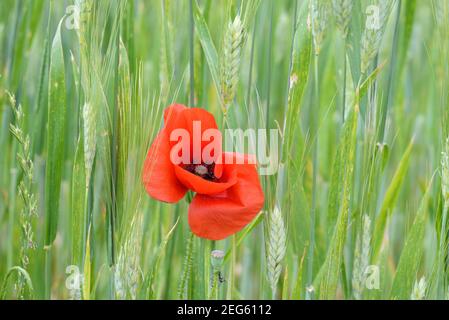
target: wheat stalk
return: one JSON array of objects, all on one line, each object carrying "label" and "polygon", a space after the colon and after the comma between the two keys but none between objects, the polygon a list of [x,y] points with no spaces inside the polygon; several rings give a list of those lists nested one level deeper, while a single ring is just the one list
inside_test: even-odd
[{"label": "wheat stalk", "polygon": [[223,44],[223,54],[221,62],[221,92],[224,109],[225,114],[227,109],[234,99],[239,78],[239,72],[241,57],[241,49],[243,44],[244,34],[244,29],[239,15],[237,15],[233,21],[229,23],[225,32]]},{"label": "wheat stalk", "polygon": [[276,205],[274,209],[269,215],[268,220],[267,255],[267,269],[269,282],[272,290],[273,296],[274,297],[276,293],[276,289],[280,276],[282,269],[282,264],[286,251],[286,234],[285,227],[282,215],[280,210]]}]

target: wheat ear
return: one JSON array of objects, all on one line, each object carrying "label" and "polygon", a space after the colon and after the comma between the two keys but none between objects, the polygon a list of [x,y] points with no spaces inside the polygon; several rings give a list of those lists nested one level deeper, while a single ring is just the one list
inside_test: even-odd
[{"label": "wheat ear", "polygon": [[286,234],[285,227],[282,215],[280,209],[276,206],[272,212],[269,215],[268,219],[269,223],[268,227],[267,256],[267,269],[269,282],[272,289],[273,297],[276,295],[276,290],[277,284],[279,280],[282,269],[282,263],[285,256],[286,250]]},{"label": "wheat ear", "polygon": [[244,35],[244,29],[239,15],[237,15],[233,21],[229,23],[225,33],[223,44],[223,53],[221,65],[221,90],[222,100],[224,108],[225,113],[232,102],[235,96],[239,77],[239,72],[241,53]]}]

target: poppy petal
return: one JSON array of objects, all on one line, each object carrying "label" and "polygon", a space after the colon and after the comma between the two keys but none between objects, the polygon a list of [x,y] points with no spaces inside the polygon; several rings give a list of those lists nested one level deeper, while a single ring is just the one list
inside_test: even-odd
[{"label": "poppy petal", "polygon": [[[187,124],[186,128],[190,135],[191,139],[190,143],[191,147],[192,162],[195,163],[207,162],[208,163],[215,162],[217,158],[221,155],[222,138],[221,133],[218,129],[214,116],[210,113],[203,109],[197,108],[191,108],[183,112],[183,115],[185,119],[185,123]],[[213,150],[210,155],[204,150],[210,143]],[[206,138],[205,133],[206,133],[212,136]]]},{"label": "poppy petal", "polygon": [[201,122],[201,134],[208,129],[218,129],[214,116],[209,112],[203,109],[199,108],[190,108],[183,111],[183,115],[186,121],[187,125],[186,129],[193,134],[193,124],[195,120]]},{"label": "poppy petal", "polygon": [[183,105],[178,104],[174,104],[166,108],[164,112],[164,128],[166,128],[169,135],[175,129],[184,129],[188,131],[191,137],[193,137],[194,129],[194,122],[201,122],[201,136],[207,129],[218,129],[214,116],[209,112],[203,109],[199,108],[189,108]]},{"label": "poppy petal", "polygon": [[167,107],[164,111],[164,130],[165,128],[168,134],[169,138],[171,133],[174,129],[181,128],[186,128],[185,117],[183,116],[183,112],[189,109],[185,106],[180,104],[174,104]]},{"label": "poppy petal", "polygon": [[152,197],[160,201],[172,203],[175,203],[182,199],[187,190],[179,181],[176,176],[173,165],[170,159],[170,147],[167,132],[163,129],[157,136],[150,148],[145,161],[143,170],[142,179],[148,194]]},{"label": "poppy petal", "polygon": [[255,164],[235,164],[237,171],[237,183],[228,189],[221,193],[212,195],[198,194],[194,197],[189,207],[189,224],[193,233],[200,237],[215,240],[221,240],[239,231],[255,218],[262,208],[264,203],[264,196]]},{"label": "poppy petal", "polygon": [[[188,108],[182,105],[172,105],[166,109],[164,115],[164,128],[166,129],[169,139],[174,130],[179,129],[184,129],[188,134],[189,139],[182,142],[187,144],[190,149],[190,162],[196,163],[207,162],[213,162],[220,156],[221,152],[222,137],[221,133],[218,129],[214,116],[205,110],[200,108]],[[203,159],[203,149],[209,144],[213,151],[211,153],[212,159],[209,158],[209,154],[204,154],[207,159]],[[173,141],[169,140],[172,146],[179,143],[179,140]],[[205,133],[209,136],[204,137]],[[213,143],[216,139],[217,143]]]}]

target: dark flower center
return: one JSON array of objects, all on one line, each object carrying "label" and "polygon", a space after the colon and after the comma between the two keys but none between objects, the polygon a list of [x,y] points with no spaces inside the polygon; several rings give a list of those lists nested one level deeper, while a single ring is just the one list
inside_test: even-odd
[{"label": "dark flower center", "polygon": [[183,163],[182,168],[206,180],[215,182],[219,179],[214,175],[215,163],[208,164],[204,163],[200,163],[202,164],[184,164]]}]

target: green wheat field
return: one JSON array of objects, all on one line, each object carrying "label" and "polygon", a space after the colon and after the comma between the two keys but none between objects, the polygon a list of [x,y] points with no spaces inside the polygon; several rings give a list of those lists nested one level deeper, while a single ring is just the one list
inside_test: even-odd
[{"label": "green wheat field", "polygon": [[[449,0],[281,0],[1,0],[0,21],[0,299],[339,299],[449,299]],[[275,169],[272,174],[259,176],[265,197],[262,211],[240,231],[220,241],[201,238],[192,233],[188,220],[189,196],[174,204],[156,201],[146,193],[141,172],[149,148],[163,125],[164,110],[173,103],[204,109],[213,114],[220,129],[275,129],[278,143],[268,145],[277,156],[269,159]]]}]

